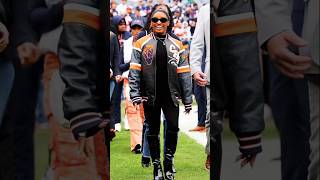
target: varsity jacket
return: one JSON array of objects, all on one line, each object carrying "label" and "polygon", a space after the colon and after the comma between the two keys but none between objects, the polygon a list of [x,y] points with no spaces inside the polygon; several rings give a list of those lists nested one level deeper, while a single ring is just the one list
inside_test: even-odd
[{"label": "varsity jacket", "polygon": [[[141,99],[146,100],[148,105],[154,105],[155,100],[156,88],[156,58],[157,40],[152,32],[151,33],[139,39],[134,45],[132,54],[131,59],[129,76],[130,96],[131,100],[134,102]],[[191,75],[190,71],[188,55],[183,46],[181,41],[175,39],[168,34],[167,35],[164,41],[167,50],[168,74],[168,80],[171,97],[173,101],[176,106],[179,104],[178,99],[181,99],[184,105],[191,105],[192,101],[192,90]]]},{"label": "varsity jacket", "polygon": [[[109,38],[105,32],[100,14],[99,4],[99,0],[68,0],[64,6],[63,29],[60,38],[58,48],[58,55],[61,62],[60,71],[60,75],[65,84],[65,89],[63,95],[63,109],[65,118],[69,120],[75,138],[78,138],[79,133],[86,133],[86,136],[92,136],[100,130],[98,126],[105,118],[104,113],[108,113],[109,94],[107,88],[107,81],[109,74],[110,65],[107,61],[108,57],[106,53],[108,48],[104,49],[104,45],[107,46],[107,40],[104,38]],[[102,58],[105,62],[101,62]]]}]

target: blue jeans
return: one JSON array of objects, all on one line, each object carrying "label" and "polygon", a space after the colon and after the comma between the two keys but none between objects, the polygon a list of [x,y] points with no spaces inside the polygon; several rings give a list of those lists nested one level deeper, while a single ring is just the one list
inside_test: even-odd
[{"label": "blue jeans", "polygon": [[114,123],[121,123],[121,99],[123,87],[123,81],[119,83],[115,83],[115,85],[113,95],[111,99],[111,108],[113,113],[111,114],[111,118]]},{"label": "blue jeans", "polygon": [[195,97],[198,107],[198,126],[205,126],[206,114],[206,103],[207,105],[206,98],[206,92],[205,87],[202,87],[198,86],[194,81],[194,93]]},{"label": "blue jeans", "polygon": [[1,58],[0,59],[0,82],[1,86],[0,93],[0,100],[1,98],[0,105],[0,127],[2,122],[3,117],[6,107],[7,103],[11,90],[13,84],[14,76],[14,69],[12,63]]}]

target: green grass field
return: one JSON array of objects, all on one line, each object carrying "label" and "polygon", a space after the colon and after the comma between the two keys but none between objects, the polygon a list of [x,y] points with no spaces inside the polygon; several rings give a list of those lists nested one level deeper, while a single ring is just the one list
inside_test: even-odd
[{"label": "green grass field", "polygon": [[36,168],[35,170],[36,180],[41,180],[45,172],[47,167],[48,167],[49,157],[48,146],[49,148],[49,130],[47,129],[37,129],[35,133],[35,164]]},{"label": "green grass field", "polygon": [[[141,155],[135,154],[130,151],[130,135],[129,131],[122,131],[117,134],[115,139],[111,142],[111,179],[118,180],[152,180],[153,166],[146,168],[142,168],[140,161],[141,161]],[[175,157],[175,167],[177,171],[176,178],[174,179],[181,180],[204,180],[209,179],[209,173],[205,170],[204,165],[205,160],[206,156],[204,152],[204,147],[198,144],[194,141],[185,135],[181,133],[179,135],[177,151]],[[161,142],[161,148],[163,145]]]},{"label": "green grass field", "polygon": [[[152,167],[148,168],[142,168],[140,163],[141,157],[130,152],[130,135],[128,131],[121,131],[111,143],[111,176],[112,180],[139,180],[152,179]],[[193,140],[180,132],[179,136],[177,152],[176,153],[175,164],[177,171],[176,180],[205,180],[210,178],[204,167],[204,162],[206,157],[204,153],[204,148]],[[36,180],[41,180],[42,176],[43,176],[48,165],[48,155],[49,129],[37,129],[35,133],[35,138],[36,176]],[[278,138],[278,133],[272,120],[268,120],[266,123],[266,127],[263,133],[263,137],[266,139],[271,139]],[[228,123],[226,120],[223,135],[225,140],[232,138],[233,139],[235,138],[234,134],[229,130]],[[122,120],[124,113],[124,105],[122,102]]]}]

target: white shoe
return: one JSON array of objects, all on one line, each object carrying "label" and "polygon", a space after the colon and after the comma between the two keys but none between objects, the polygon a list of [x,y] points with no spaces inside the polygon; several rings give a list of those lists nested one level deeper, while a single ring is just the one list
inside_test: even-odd
[{"label": "white shoe", "polygon": [[116,131],[120,132],[121,130],[121,124],[120,123],[116,123],[115,126],[115,131]]}]

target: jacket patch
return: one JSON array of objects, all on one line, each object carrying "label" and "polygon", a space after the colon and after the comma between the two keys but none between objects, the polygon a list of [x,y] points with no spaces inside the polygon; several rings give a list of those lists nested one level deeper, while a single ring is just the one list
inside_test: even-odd
[{"label": "jacket patch", "polygon": [[178,61],[179,61],[179,55],[178,51],[175,46],[171,44],[169,48],[169,51],[173,54],[173,58],[177,59],[175,60]]},{"label": "jacket patch", "polygon": [[153,60],[153,49],[154,49],[153,45],[146,45],[146,46],[143,51],[143,53],[142,53],[145,60],[147,64],[147,65],[151,65]]}]

